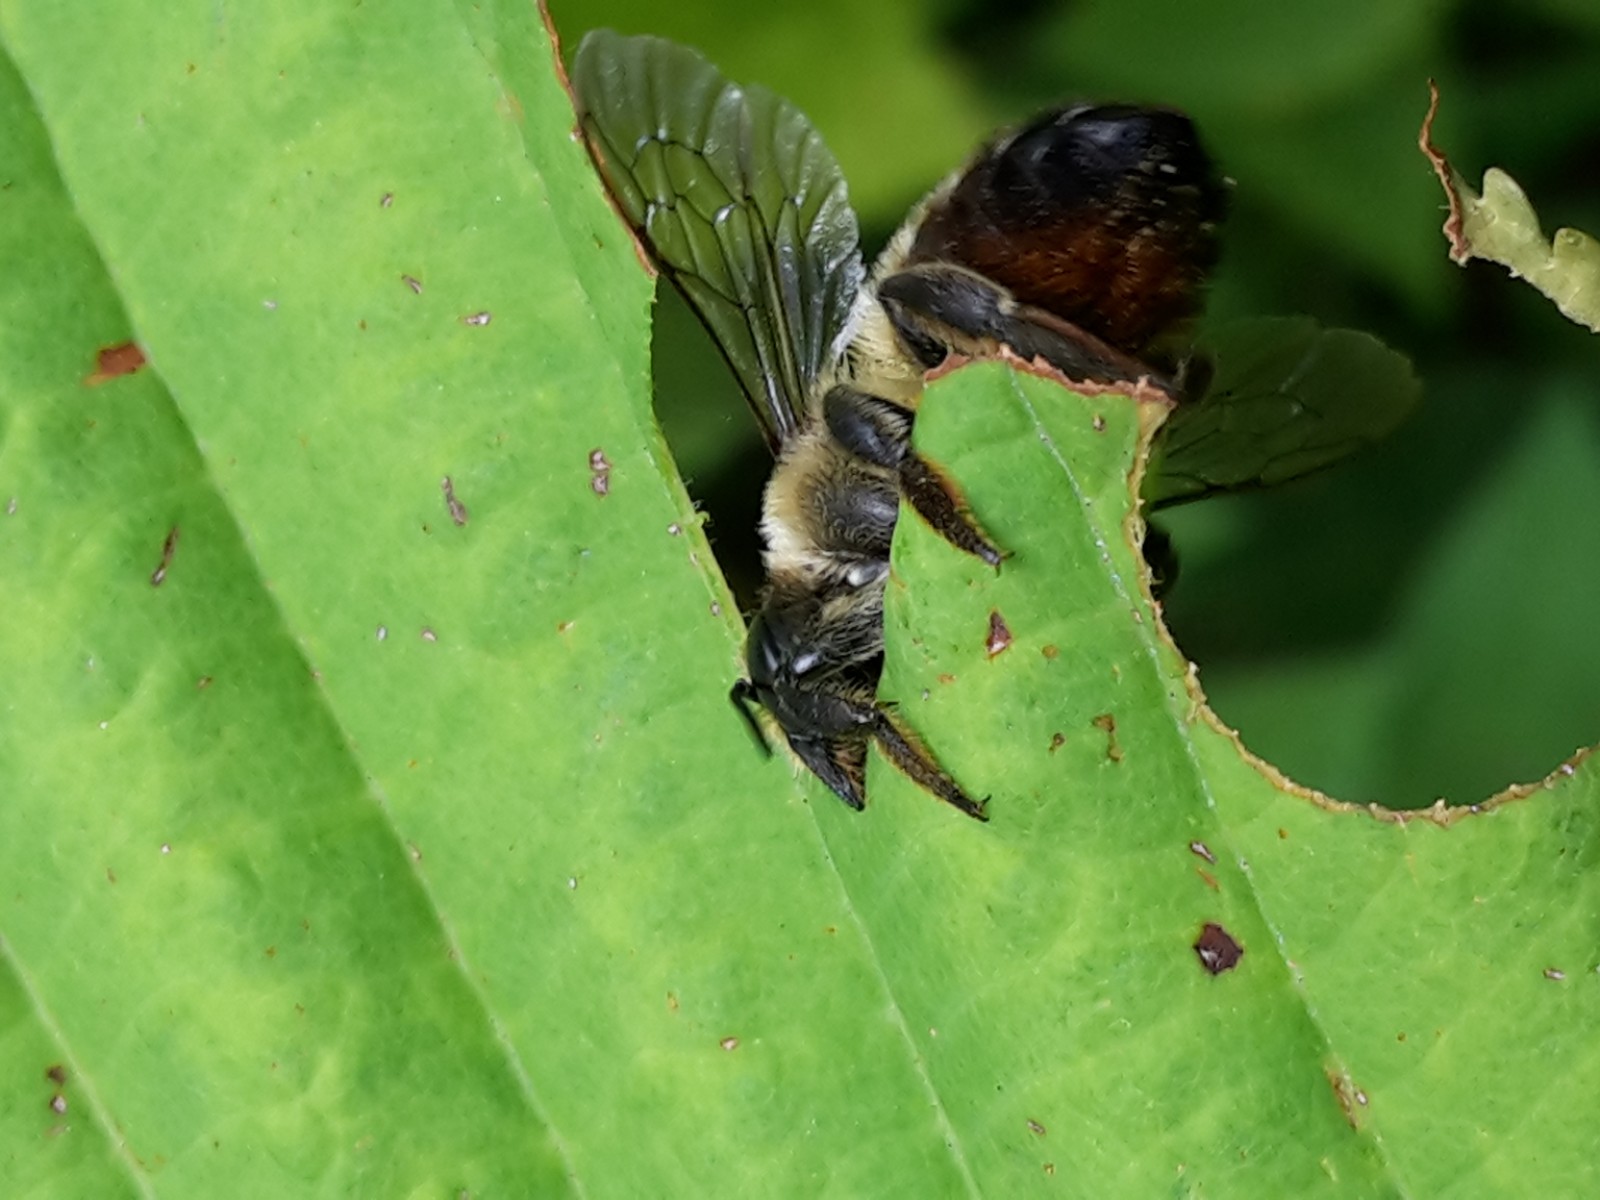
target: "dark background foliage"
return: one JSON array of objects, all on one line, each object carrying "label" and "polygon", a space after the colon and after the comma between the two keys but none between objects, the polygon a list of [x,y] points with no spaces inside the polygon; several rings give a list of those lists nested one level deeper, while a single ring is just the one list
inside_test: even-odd
[{"label": "dark background foliage", "polygon": [[[991,130],[1070,96],[1167,102],[1189,109],[1237,187],[1210,315],[1309,313],[1326,324],[1367,328],[1413,358],[1426,388],[1419,413],[1388,442],[1329,473],[1276,490],[1195,505],[1167,516],[1183,574],[1165,609],[1220,714],[1292,777],[1350,799],[1413,808],[1442,797],[1463,804],[1544,774],[1600,729],[1600,414],[1596,340],[1496,266],[1451,266],[1440,234],[1442,196],[1415,144],[1431,76],[1443,91],[1438,141],[1470,180],[1498,164],[1524,185],[1547,226],[1600,227],[1600,9],[1582,0],[1542,0],[1515,8],[1482,0],[1365,0],[1287,5],[1255,0],[1203,6],[1180,0],[992,5],[972,0],[746,7],[723,0],[680,9],[620,0],[553,0],[568,54],[589,26],[666,35],[698,46],[734,79],[761,82],[792,98],[820,126],[848,175],[871,253],[919,196]],[[656,351],[660,413],[732,583],[747,598],[759,580],[754,523],[768,461],[731,383],[692,318],[668,296],[658,308]]]}]

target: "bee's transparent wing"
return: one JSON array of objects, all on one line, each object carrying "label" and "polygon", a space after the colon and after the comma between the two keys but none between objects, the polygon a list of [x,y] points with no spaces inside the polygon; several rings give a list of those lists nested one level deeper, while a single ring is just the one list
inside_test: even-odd
[{"label": "bee's transparent wing", "polygon": [[1387,435],[1411,412],[1420,396],[1420,385],[1408,359],[1368,334],[1346,329],[1323,330],[1315,321],[1304,317],[1254,319],[1230,323],[1199,339],[1196,361],[1214,372],[1199,399],[1180,404],[1157,433],[1143,486],[1144,499],[1152,506],[1172,505],[1218,492],[1276,485],[1326,467]]},{"label": "bee's transparent wing", "polygon": [[863,281],[858,230],[841,171],[813,125],[792,105],[762,88],[736,86],[696,52],[665,40],[597,30],[586,35],[575,56],[572,82],[583,130],[611,194],[665,275],[682,291],[727,358],[775,450],[799,427],[808,387],[826,364]]}]

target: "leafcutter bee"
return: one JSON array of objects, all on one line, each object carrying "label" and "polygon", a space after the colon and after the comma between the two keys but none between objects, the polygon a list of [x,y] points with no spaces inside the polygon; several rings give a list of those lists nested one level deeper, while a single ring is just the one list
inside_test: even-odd
[{"label": "leafcutter bee", "polygon": [[[804,114],[764,88],[735,86],[696,52],[660,39],[596,31],[583,39],[571,77],[583,131],[606,186],[647,251],[703,321],[735,373],[778,460],[763,497],[765,588],[749,629],[745,672],[731,696],[760,737],[756,706],[766,711],[799,759],[853,809],[863,808],[866,754],[872,743],[917,784],[970,816],[985,820],[985,804],[965,792],[876,695],[884,656],[883,605],[892,536],[902,498],[953,546],[995,565],[1002,556],[936,468],[912,449],[911,433],[925,375],[952,354],[990,356],[1004,345],[1026,359],[1041,358],[1073,379],[1106,383],[1144,381],[1181,401],[1213,372],[1190,373],[1191,326],[1215,252],[1226,191],[1187,116],[1170,108],[1083,104],[1055,109],[992,141],[919,204],[868,273],[841,170]],[[1249,483],[1282,457],[1272,448],[1251,467],[1230,465],[1207,428],[1198,428],[1199,454],[1183,447],[1166,458],[1164,501]],[[1234,413],[1262,397],[1238,384],[1223,396]]]}]

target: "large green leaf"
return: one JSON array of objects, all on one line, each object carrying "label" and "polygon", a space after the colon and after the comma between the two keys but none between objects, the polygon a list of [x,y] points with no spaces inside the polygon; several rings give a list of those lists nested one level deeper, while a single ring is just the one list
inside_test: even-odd
[{"label": "large green leaf", "polygon": [[[1259,772],[1204,717],[1142,591],[1125,528],[1141,413],[1125,396],[1083,399],[995,366],[960,373],[931,392],[923,435],[1013,556],[996,578],[907,520],[897,550],[886,691],[970,788],[992,793],[992,824],[979,828],[875,765],[869,811],[853,815],[783,762],[759,759],[725,701],[740,631],[648,412],[645,281],[571,134],[572,116],[526,9],[290,4],[253,12],[187,3],[152,13],[4,0],[0,39],[0,895],[0,1178],[21,1195],[784,1195],[1499,1194],[1593,1186],[1585,1113],[1596,1091],[1594,769],[1481,814],[1400,823],[1300,796]],[[1190,948],[1206,921],[1224,925],[1246,950],[1234,971],[1212,978]],[[144,370],[87,386],[99,350],[132,338],[149,358]],[[991,661],[984,649],[991,610],[1004,614],[1014,641]]]}]

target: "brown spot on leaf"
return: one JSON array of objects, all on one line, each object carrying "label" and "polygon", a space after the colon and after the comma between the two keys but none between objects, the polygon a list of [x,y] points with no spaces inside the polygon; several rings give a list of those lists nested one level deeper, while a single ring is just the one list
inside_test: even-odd
[{"label": "brown spot on leaf", "polygon": [[392,192],[385,192],[380,199],[380,208],[387,209],[393,206],[394,197]]},{"label": "brown spot on leaf", "polygon": [[1091,723],[1098,729],[1106,733],[1108,742],[1106,756],[1111,762],[1120,762],[1123,758],[1123,752],[1116,735],[1116,721],[1112,714],[1106,713],[1094,717]]},{"label": "brown spot on leaf", "polygon": [[1193,948],[1203,967],[1212,975],[1217,975],[1232,969],[1238,964],[1244,952],[1243,947],[1220,925],[1208,922],[1203,927],[1199,937],[1194,944]]},{"label": "brown spot on leaf", "polygon": [[1543,976],[1547,979],[1554,981],[1566,980],[1566,976],[1565,972],[1557,968],[1552,967],[1548,967],[1543,970]]},{"label": "brown spot on leaf", "polygon": [[1358,1108],[1368,1106],[1369,1100],[1364,1091],[1356,1087],[1346,1072],[1325,1067],[1325,1075],[1348,1124],[1354,1129],[1360,1129],[1360,1116]]},{"label": "brown spot on leaf", "polygon": [[1064,744],[1066,739],[1063,734],[1059,732],[1054,732],[1051,737],[1049,747],[1049,752],[1053,753]]},{"label": "brown spot on leaf", "polygon": [[132,341],[128,341],[101,348],[96,354],[96,370],[84,379],[85,386],[97,386],[123,376],[137,372],[147,362],[142,349]]},{"label": "brown spot on leaf", "polygon": [[481,311],[466,316],[462,318],[462,323],[469,326],[479,327],[488,325],[492,319],[492,314],[487,311]]},{"label": "brown spot on leaf", "polygon": [[53,1095],[49,1103],[49,1108],[55,1113],[60,1115],[67,1113],[68,1105],[64,1096],[58,1093]]},{"label": "brown spot on leaf", "polygon": [[674,991],[668,991],[666,994],[667,1007],[670,1012],[675,1012],[679,1011],[679,1002]]},{"label": "brown spot on leaf", "polygon": [[1040,1136],[1045,1135],[1046,1131],[1045,1127],[1039,1122],[1031,1118],[1026,1121],[1027,1128],[1033,1133]]},{"label": "brown spot on leaf", "polygon": [[986,654],[991,660],[1011,647],[1013,636],[1006,622],[998,610],[991,610],[988,621],[988,628],[985,643]]},{"label": "brown spot on leaf", "polygon": [[600,447],[590,451],[588,462],[591,473],[591,487],[595,494],[602,497],[609,494],[609,484],[611,465]]},{"label": "brown spot on leaf", "polygon": [[151,585],[158,588],[164,581],[174,556],[179,537],[179,528],[175,524],[167,534],[164,540],[158,565],[153,572],[150,578]]},{"label": "brown spot on leaf", "polygon": [[403,283],[415,294],[422,294],[423,286],[420,280],[415,277],[408,274],[402,274],[400,277]]},{"label": "brown spot on leaf", "polygon": [[720,1040],[719,1044],[722,1049],[726,1051],[733,1051],[740,1045],[739,1038],[735,1036],[728,1036]]},{"label": "brown spot on leaf", "polygon": [[469,515],[467,508],[460,501],[455,494],[452,481],[448,475],[441,478],[441,489],[452,521],[458,526],[464,526],[468,523]]},{"label": "brown spot on leaf", "polygon": [[45,1071],[45,1077],[59,1087],[64,1086],[67,1078],[67,1073],[63,1064],[53,1064]]},{"label": "brown spot on leaf", "polygon": [[1042,647],[1041,653],[1047,660],[1055,660],[1059,655],[1059,648],[1053,644],[1048,644]]},{"label": "brown spot on leaf", "polygon": [[1221,891],[1217,879],[1209,872],[1202,868],[1196,867],[1197,873],[1204,883],[1213,891]]},{"label": "brown spot on leaf", "polygon": [[1196,840],[1189,843],[1189,848],[1192,853],[1202,858],[1207,862],[1215,865],[1217,860],[1214,854],[1204,842]]}]

